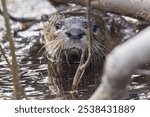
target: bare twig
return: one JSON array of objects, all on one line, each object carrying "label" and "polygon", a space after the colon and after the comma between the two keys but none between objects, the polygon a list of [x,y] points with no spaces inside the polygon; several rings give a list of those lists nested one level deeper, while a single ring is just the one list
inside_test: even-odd
[{"label": "bare twig", "polygon": [[121,99],[124,95],[126,92],[126,88],[131,76],[134,72],[136,68],[147,63],[150,63],[150,25],[149,27],[139,33],[134,37],[122,45],[115,48],[107,57],[105,66],[104,73],[102,76],[102,83],[98,88],[94,94],[92,95],[90,99]]},{"label": "bare twig", "polygon": [[10,46],[10,50],[12,58],[12,61],[11,70],[13,78],[14,92],[15,99],[22,99],[22,96],[26,98],[27,100],[27,98],[23,89],[21,86],[20,81],[19,83],[18,71],[18,67],[16,58],[15,49],[15,48],[11,32],[11,29],[9,23],[9,16],[7,11],[6,4],[5,0],[1,0],[2,2],[3,10],[4,14],[2,15],[4,15],[5,23],[7,34],[8,39]]},{"label": "bare twig", "polygon": [[75,90],[77,87],[79,83],[79,82],[81,79],[83,75],[85,70],[90,63],[91,59],[92,55],[91,57],[92,49],[92,42],[90,28],[90,8],[91,0],[88,0],[87,5],[87,11],[88,25],[88,29],[87,30],[88,34],[87,32],[88,36],[87,34],[88,40],[88,57],[84,65],[83,62],[85,51],[83,51],[81,57],[81,61],[78,67],[74,77],[72,86],[71,91]]}]

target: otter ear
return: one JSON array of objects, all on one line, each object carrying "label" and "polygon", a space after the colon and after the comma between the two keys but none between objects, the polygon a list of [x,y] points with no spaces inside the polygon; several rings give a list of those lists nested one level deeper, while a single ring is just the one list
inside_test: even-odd
[{"label": "otter ear", "polygon": [[41,16],[41,20],[44,22],[49,20],[49,15],[45,15],[47,14]]}]

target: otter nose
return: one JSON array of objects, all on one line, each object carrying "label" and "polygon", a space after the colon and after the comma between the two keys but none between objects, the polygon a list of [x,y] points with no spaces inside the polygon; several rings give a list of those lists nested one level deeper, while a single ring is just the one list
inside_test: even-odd
[{"label": "otter nose", "polygon": [[86,33],[79,28],[72,28],[70,29],[66,32],[67,37],[69,37],[71,39],[81,39],[85,34]]}]

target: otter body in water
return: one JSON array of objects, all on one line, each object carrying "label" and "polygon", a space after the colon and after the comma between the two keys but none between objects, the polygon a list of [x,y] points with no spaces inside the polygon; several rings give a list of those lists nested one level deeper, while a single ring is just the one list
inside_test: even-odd
[{"label": "otter body in water", "polygon": [[[50,62],[49,63],[49,81],[51,85],[56,86],[55,89],[53,86],[53,89],[57,92],[61,89],[65,90],[70,90],[70,85],[71,87],[73,76],[74,78],[75,73],[80,61],[80,57],[83,50],[85,51],[85,59],[86,61],[88,51],[87,28],[87,23],[86,12],[80,12],[77,11],[73,12],[57,13],[49,16],[42,16],[43,23],[44,35],[45,46],[47,54],[46,54]],[[101,14],[97,14],[93,12],[94,13],[91,13],[90,23],[91,29],[91,37],[93,41],[92,48],[92,59],[90,64],[88,68],[86,69],[81,82],[78,88],[87,89],[90,85],[95,84],[99,84],[100,82],[99,78],[101,74],[104,58],[106,55],[108,53],[120,42],[124,35],[118,28],[119,21],[117,25],[114,22],[113,26],[111,23],[115,21],[112,17],[106,16],[108,17],[105,17]],[[124,25],[125,21],[122,22],[120,24]]]}]

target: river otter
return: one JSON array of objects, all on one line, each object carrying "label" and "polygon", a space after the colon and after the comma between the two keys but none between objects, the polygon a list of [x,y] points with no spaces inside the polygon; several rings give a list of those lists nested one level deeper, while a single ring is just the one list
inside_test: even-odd
[{"label": "river otter", "polygon": [[[58,92],[61,89],[65,90],[70,90],[70,87],[77,68],[79,64],[82,51],[85,50],[85,59],[86,61],[88,51],[87,36],[87,23],[86,12],[84,9],[83,12],[78,11],[70,12],[57,13],[52,15],[46,15],[42,16],[44,35],[45,46],[48,59],[49,59],[49,77],[50,87],[54,92]],[[91,28],[91,36],[93,41],[92,50],[92,60],[89,66],[86,70],[84,74],[81,82],[79,86],[79,88],[86,88],[90,85],[95,84],[99,84],[100,82],[99,78],[102,72],[102,68],[104,59],[106,55],[107,54],[120,42],[124,35],[121,29],[119,29],[121,25],[125,27],[125,21],[121,22],[113,16],[113,17],[107,14],[104,15],[98,12],[97,14],[94,10],[94,12],[91,12],[90,24]],[[51,87],[52,85],[57,87]],[[117,23],[114,22],[117,21]]]}]

